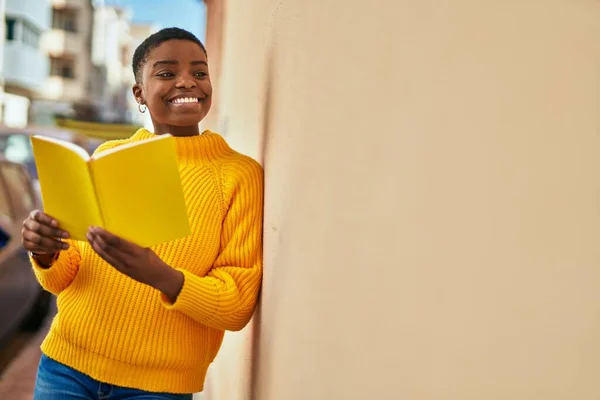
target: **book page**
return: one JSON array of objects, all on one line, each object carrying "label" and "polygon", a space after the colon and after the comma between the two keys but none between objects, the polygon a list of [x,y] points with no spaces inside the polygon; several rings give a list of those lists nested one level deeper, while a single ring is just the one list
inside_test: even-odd
[{"label": "book page", "polygon": [[141,141],[133,142],[114,147],[94,155],[91,158],[95,160],[108,156],[117,152],[123,151],[126,149],[142,145],[146,145],[147,143],[155,141],[168,140],[173,136],[169,134],[164,134],[162,135],[158,135],[155,137]]},{"label": "book page", "polygon": [[79,151],[61,141],[33,136],[31,139],[40,183],[44,212],[58,220],[61,228],[69,232],[72,238],[76,240],[86,240],[86,234],[90,225],[103,225],[99,211],[87,161],[83,156],[86,150]]},{"label": "book page", "polygon": [[32,142],[35,138],[36,141],[43,141],[51,143],[57,146],[61,146],[67,149],[76,154],[80,157],[85,161],[89,160],[90,156],[86,150],[79,146],[71,142],[50,137],[44,136],[39,136],[37,135],[32,137]]},{"label": "book page", "polygon": [[90,165],[106,230],[144,247],[148,247],[187,236],[190,232],[189,222],[183,194],[176,156],[174,138],[166,136],[160,139],[152,139],[140,142],[135,146],[120,146],[109,154],[102,153],[103,157],[92,160]]}]

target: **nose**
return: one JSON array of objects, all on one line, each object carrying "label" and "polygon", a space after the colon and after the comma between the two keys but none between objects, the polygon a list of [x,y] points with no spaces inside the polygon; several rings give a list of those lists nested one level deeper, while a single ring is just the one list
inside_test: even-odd
[{"label": "nose", "polygon": [[194,79],[190,76],[187,74],[179,76],[181,77],[176,81],[176,87],[179,88],[190,89],[196,87],[196,83]]}]

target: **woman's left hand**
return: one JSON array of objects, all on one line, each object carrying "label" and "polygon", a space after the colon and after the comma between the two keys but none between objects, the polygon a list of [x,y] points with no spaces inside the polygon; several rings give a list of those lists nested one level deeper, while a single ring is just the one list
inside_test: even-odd
[{"label": "woman's left hand", "polygon": [[183,274],[164,263],[151,249],[141,247],[117,236],[99,227],[93,227],[88,230],[87,238],[92,247],[97,254],[120,272],[141,283],[154,287],[163,293],[171,302],[175,301],[183,285]]}]

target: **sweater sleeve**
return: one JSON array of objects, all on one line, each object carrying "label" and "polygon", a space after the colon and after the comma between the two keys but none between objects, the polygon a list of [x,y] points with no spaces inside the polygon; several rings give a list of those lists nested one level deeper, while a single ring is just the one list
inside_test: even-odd
[{"label": "sweater sleeve", "polygon": [[66,250],[61,251],[57,260],[48,268],[42,268],[33,257],[30,257],[34,272],[41,286],[46,290],[57,295],[68,287],[72,282],[77,274],[81,260],[80,253],[76,241],[66,240],[70,247]]},{"label": "sweater sleeve", "polygon": [[244,163],[242,168],[238,168],[229,178],[232,182],[230,190],[226,186],[224,192],[231,192],[229,206],[223,222],[220,253],[207,276],[201,277],[182,269],[177,269],[184,274],[184,284],[175,302],[171,305],[165,296],[161,296],[164,306],[168,309],[182,312],[203,324],[218,329],[235,331],[240,330],[249,322],[254,310],[262,278],[262,235],[263,213],[263,172],[261,166],[251,159]]}]

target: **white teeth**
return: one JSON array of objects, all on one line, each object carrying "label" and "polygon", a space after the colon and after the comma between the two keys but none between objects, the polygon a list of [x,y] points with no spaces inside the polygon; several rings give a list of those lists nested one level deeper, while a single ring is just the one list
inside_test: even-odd
[{"label": "white teeth", "polygon": [[172,102],[176,104],[187,103],[196,103],[198,102],[198,98],[176,98],[178,99],[174,99]]}]

